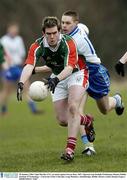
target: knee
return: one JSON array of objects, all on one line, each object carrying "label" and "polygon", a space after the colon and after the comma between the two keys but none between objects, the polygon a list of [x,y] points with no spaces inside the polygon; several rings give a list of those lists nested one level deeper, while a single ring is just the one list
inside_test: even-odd
[{"label": "knee", "polygon": [[77,109],[76,104],[72,103],[74,104],[70,104],[69,106],[69,110],[68,108],[70,114],[73,116],[75,116],[76,112],[77,114]]},{"label": "knee", "polygon": [[68,125],[67,120],[65,116],[64,117],[62,116],[58,116],[56,117],[60,126],[62,126],[66,127]]}]

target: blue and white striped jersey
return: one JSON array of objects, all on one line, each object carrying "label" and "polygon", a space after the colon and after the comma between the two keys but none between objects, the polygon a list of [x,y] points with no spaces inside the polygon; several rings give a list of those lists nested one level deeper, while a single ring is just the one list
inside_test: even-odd
[{"label": "blue and white striped jersey", "polygon": [[88,36],[88,35],[81,24],[78,25],[80,26],[76,26],[76,28],[68,35],[72,36],[75,41],[77,46],[78,52],[79,55],[83,55],[85,58],[87,63],[88,62],[93,63],[100,64],[101,62],[100,58],[98,57],[92,44]]}]

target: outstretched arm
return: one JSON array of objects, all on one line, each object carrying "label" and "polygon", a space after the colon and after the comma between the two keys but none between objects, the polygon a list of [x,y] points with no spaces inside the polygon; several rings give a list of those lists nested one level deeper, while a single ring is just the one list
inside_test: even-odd
[{"label": "outstretched arm", "polygon": [[30,77],[34,68],[34,66],[29,64],[27,64],[23,69],[19,82],[17,86],[17,99],[18,101],[22,101],[22,94],[24,86],[24,84]]},{"label": "outstretched arm", "polygon": [[24,83],[23,84],[29,79],[32,74],[32,72],[34,68],[34,66],[30,64],[28,64],[24,66],[20,79],[19,83],[20,82]]},{"label": "outstretched arm", "polygon": [[48,73],[52,72],[51,68],[45,65],[43,66],[36,66],[33,71],[32,74],[41,73]]},{"label": "outstretched arm", "polygon": [[125,64],[127,61],[127,51],[121,58],[119,61],[123,64]]}]

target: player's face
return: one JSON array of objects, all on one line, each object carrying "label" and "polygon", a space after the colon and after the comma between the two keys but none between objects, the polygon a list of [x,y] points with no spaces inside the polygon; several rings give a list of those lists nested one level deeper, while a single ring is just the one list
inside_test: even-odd
[{"label": "player's face", "polygon": [[19,31],[19,27],[17,25],[13,25],[8,28],[8,32],[11,37],[14,37],[18,35]]},{"label": "player's face", "polygon": [[59,42],[60,32],[58,30],[57,26],[55,26],[51,28],[46,28],[45,31],[44,36],[46,37],[48,44],[52,47],[53,47],[57,46],[58,40]]},{"label": "player's face", "polygon": [[73,31],[73,30],[76,26],[78,22],[76,21],[74,21],[73,17],[69,16],[65,16],[63,15],[61,20],[61,24],[62,32],[66,34],[68,34]]}]

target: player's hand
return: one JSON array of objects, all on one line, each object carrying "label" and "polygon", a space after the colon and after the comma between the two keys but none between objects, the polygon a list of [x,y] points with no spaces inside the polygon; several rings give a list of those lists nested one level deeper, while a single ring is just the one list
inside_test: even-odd
[{"label": "player's hand", "polygon": [[124,68],[124,64],[119,61],[118,61],[115,66],[115,69],[118,74],[124,77],[125,73]]},{"label": "player's hand", "polygon": [[55,90],[55,88],[59,82],[59,80],[56,76],[55,78],[48,78],[47,82],[44,84],[47,85],[48,88],[53,94]]},{"label": "player's hand", "polygon": [[19,82],[17,86],[17,99],[18,101],[22,101],[22,93],[24,84],[21,82]]}]

